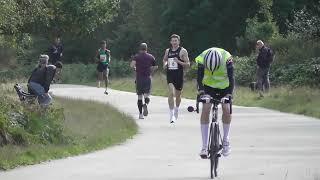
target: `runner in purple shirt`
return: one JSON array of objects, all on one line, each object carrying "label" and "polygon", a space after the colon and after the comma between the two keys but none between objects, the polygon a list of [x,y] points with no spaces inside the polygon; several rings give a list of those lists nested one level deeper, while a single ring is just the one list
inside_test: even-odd
[{"label": "runner in purple shirt", "polygon": [[[158,67],[155,60],[154,56],[148,53],[147,50],[148,48],[146,43],[142,43],[140,46],[139,53],[133,57],[133,59],[131,63],[131,67],[135,69],[136,73],[136,91],[138,96],[138,100],[137,104],[139,111],[139,119],[143,119],[145,118],[143,117],[148,115],[148,110],[147,106],[150,102],[150,97],[149,99],[151,88],[151,76],[152,72],[156,70]],[[144,99],[144,104],[143,101],[143,97]]]}]

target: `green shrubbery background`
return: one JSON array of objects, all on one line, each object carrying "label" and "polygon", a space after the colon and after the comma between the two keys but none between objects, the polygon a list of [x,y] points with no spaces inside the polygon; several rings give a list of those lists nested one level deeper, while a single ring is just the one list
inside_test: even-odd
[{"label": "green shrubbery background", "polygon": [[8,144],[24,145],[37,144],[62,144],[69,139],[63,135],[63,124],[64,118],[63,109],[58,107],[53,106],[45,110],[40,108],[38,105],[24,105],[16,98],[14,94],[10,95],[9,94],[13,93],[12,89],[7,89],[1,86],[2,93],[0,96],[0,146]]}]

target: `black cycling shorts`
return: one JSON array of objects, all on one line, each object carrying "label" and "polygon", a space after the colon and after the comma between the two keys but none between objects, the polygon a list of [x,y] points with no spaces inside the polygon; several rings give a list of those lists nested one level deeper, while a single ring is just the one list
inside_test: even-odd
[{"label": "black cycling shorts", "polygon": [[97,67],[97,71],[99,72],[103,72],[107,70],[108,68],[108,64],[104,64],[100,62],[99,62]]},{"label": "black cycling shorts", "polygon": [[136,82],[136,89],[137,95],[150,94],[151,88],[151,78],[140,78],[142,79],[137,79]]},{"label": "black cycling shorts", "polygon": [[172,71],[168,70],[167,73],[167,82],[168,84],[172,83],[174,86],[176,90],[181,91],[183,88],[184,79],[183,76],[183,71]]},{"label": "black cycling shorts", "polygon": [[230,89],[229,87],[225,89],[220,89],[214,88],[204,85],[204,91],[206,95],[210,95],[212,98],[220,100],[228,94],[232,94],[230,93]]}]

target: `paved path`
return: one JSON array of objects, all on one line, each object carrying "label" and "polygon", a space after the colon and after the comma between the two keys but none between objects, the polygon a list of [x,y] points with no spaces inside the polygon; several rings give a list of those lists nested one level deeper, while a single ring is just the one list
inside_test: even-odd
[{"label": "paved path", "polygon": [[[199,115],[187,112],[186,107],[195,103],[190,100],[183,100],[180,118],[175,126],[169,125],[166,99],[162,97],[151,97],[150,116],[144,120],[137,120],[140,127],[140,132],[133,140],[129,140],[123,144],[104,150],[76,157],[48,162],[37,165],[19,168],[6,172],[0,172],[0,180],[132,180],[194,180],[209,179],[209,161],[200,159],[197,154],[200,149],[200,138]],[[234,107],[234,119],[231,132],[232,142],[232,153],[230,157],[222,159],[220,169],[220,179],[229,180],[320,180],[320,120],[258,108]],[[136,117],[136,96],[131,93],[115,91],[111,91],[109,96],[104,95],[102,89],[82,86],[72,86],[68,85],[54,88],[54,95],[93,100],[112,104],[122,111]]]}]

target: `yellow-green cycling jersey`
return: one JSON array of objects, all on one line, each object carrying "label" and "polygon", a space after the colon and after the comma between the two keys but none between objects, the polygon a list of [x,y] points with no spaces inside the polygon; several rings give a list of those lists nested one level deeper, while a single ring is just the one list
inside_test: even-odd
[{"label": "yellow-green cycling jersey", "polygon": [[228,88],[230,84],[226,65],[227,61],[231,56],[231,54],[227,51],[223,49],[212,47],[214,48],[210,48],[204,51],[195,59],[197,64],[201,64],[204,65],[204,58],[206,54],[209,50],[215,50],[219,52],[221,54],[222,58],[222,63],[223,65],[219,67],[220,68],[213,72],[209,70],[206,68],[204,71],[204,77],[202,81],[203,85],[218,89],[224,89]]}]

